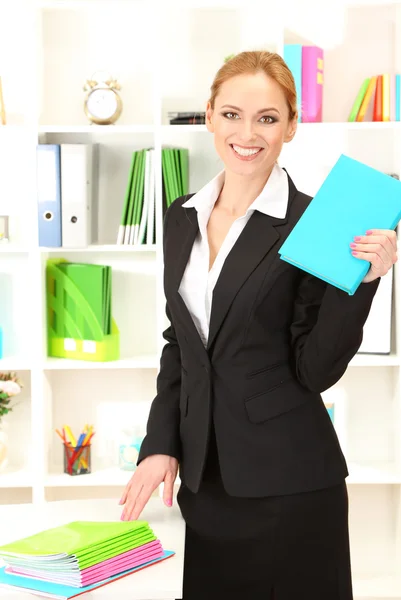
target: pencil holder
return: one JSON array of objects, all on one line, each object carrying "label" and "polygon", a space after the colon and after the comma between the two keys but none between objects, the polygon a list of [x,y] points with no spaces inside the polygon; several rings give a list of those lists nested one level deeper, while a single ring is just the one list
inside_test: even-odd
[{"label": "pencil holder", "polygon": [[77,448],[69,444],[63,444],[64,468],[64,473],[74,476],[75,475],[91,474],[91,446],[90,444]]}]

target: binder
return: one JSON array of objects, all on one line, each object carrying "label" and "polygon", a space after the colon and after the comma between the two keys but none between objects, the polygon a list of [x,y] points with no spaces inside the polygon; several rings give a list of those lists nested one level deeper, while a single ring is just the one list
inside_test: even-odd
[{"label": "binder", "polygon": [[61,182],[60,159],[60,145],[56,144],[41,144],[37,146],[37,188],[38,222],[39,246],[44,247],[62,247],[61,209]]},{"label": "binder", "polygon": [[374,298],[372,304],[367,321],[365,323],[363,331],[363,340],[357,353],[389,354],[391,351],[392,310],[393,273],[394,269],[391,269],[382,279]]},{"label": "binder", "polygon": [[352,256],[350,245],[356,235],[364,235],[368,229],[395,229],[401,217],[401,185],[400,181],[371,167],[342,154],[331,170],[315,196],[279,250],[280,258],[344,291],[351,295],[355,293],[370,267],[370,263]]},{"label": "binder", "polygon": [[93,240],[92,229],[93,225],[92,216],[94,201],[94,182],[97,158],[97,145],[87,144],[61,144],[61,171],[62,223],[62,246],[68,248],[84,248],[91,244]]}]

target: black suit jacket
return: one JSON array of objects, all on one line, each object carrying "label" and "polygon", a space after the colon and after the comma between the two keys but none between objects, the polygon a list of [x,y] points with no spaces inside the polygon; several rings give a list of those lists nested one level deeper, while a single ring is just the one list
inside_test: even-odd
[{"label": "black suit jacket", "polygon": [[286,218],[280,219],[271,217],[257,211],[253,213],[225,262],[214,290],[208,344],[205,348],[178,290],[198,229],[196,208],[182,208],[189,196],[177,198],[167,211],[164,223],[164,283],[167,315],[171,324],[163,334],[167,343],[163,349],[157,384],[157,394],[152,403],[145,437],[141,447],[138,463],[151,454],[167,454],[179,459],[181,480],[193,492],[198,491],[205,463],[212,417],[214,421],[223,485],[231,496],[256,497],[294,493],[326,487],[342,481],[349,473],[336,434],[320,394],[339,380],[361,344],[363,330],[379,281],[361,285],[353,297],[281,260],[278,250],[310,202],[311,197],[299,192],[289,177],[289,200]]}]

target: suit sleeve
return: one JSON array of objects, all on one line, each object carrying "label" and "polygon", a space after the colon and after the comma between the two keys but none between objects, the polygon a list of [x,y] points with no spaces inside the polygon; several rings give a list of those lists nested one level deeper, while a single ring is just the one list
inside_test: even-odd
[{"label": "suit sleeve", "polygon": [[[181,381],[181,354],[168,305],[166,302],[166,314],[170,322],[169,326],[163,333],[163,337],[167,342],[163,348],[160,360],[160,368],[156,383],[157,393],[151,405],[147,426],[146,435],[142,443],[137,463],[138,464],[146,457],[155,454],[165,454],[180,460],[180,442],[179,429],[180,415],[179,404]],[[167,210],[164,222],[164,243],[172,206]]]},{"label": "suit sleeve", "polygon": [[321,393],[335,384],[344,374],[351,360],[357,352],[363,340],[363,327],[368,317],[372,302],[380,281],[380,278],[368,284],[361,283],[354,295],[350,296],[345,292],[310,275],[306,275],[302,279],[297,291],[291,328],[291,341],[297,377],[301,384],[309,390]]}]

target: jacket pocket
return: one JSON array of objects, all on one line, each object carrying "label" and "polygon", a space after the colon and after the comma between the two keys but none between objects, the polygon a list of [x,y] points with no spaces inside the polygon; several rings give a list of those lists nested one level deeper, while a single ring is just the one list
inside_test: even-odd
[{"label": "jacket pocket", "polygon": [[271,364],[249,372],[245,375],[247,379],[251,379],[255,377],[264,373],[271,372],[276,370],[280,370],[280,366],[281,367],[288,371],[289,367],[288,366],[288,361],[283,361],[272,365],[273,364]]},{"label": "jacket pocket", "polygon": [[290,411],[312,399],[312,395],[308,391],[301,388],[292,377],[274,386],[269,389],[249,397],[244,400],[245,406],[249,421],[253,423],[260,423]]}]

